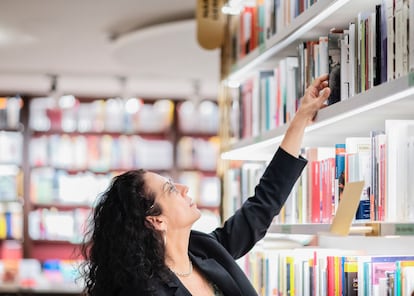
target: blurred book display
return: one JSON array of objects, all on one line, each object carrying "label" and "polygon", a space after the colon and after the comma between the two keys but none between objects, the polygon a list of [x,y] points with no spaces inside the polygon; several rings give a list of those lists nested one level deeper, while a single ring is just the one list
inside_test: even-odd
[{"label": "blurred book display", "polygon": [[[39,293],[81,293],[82,283],[74,280],[78,278],[77,267],[82,259],[76,249],[84,236],[85,226],[101,193],[106,189],[113,177],[127,170],[142,168],[156,172],[188,185],[192,190],[191,194],[203,214],[195,229],[209,231],[220,225],[220,179],[216,176],[217,160],[219,151],[218,130],[218,108],[216,102],[205,100],[198,105],[197,125],[190,125],[187,109],[193,103],[182,100],[127,98],[86,99],[67,95],[59,97],[32,97],[24,100],[19,97],[0,98],[0,285],[7,292],[17,291]],[[176,106],[184,106],[181,113]],[[23,119],[21,113],[28,114]]]}]

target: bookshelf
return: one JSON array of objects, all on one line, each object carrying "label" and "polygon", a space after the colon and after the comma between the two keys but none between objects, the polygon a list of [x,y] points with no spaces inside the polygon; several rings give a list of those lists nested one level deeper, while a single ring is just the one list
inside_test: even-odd
[{"label": "bookshelf", "polygon": [[201,100],[195,100],[178,102],[176,112],[176,159],[177,179],[179,183],[186,184],[189,188],[189,196],[193,197],[202,213],[202,218],[194,226],[195,229],[202,230],[211,230],[220,225],[220,207],[221,185],[219,177],[217,175],[217,161],[219,157],[218,118],[219,112],[217,102],[212,100]]},{"label": "bookshelf", "polygon": [[[280,144],[287,129],[289,121],[306,86],[303,82],[309,72],[316,77],[319,69],[331,70],[329,60],[324,62],[332,53],[327,50],[327,55],[322,55],[324,48],[321,40],[327,40],[332,28],[343,33],[341,48],[345,56],[350,56],[350,48],[355,49],[356,57],[347,59],[341,56],[341,67],[352,73],[340,81],[342,89],[345,81],[349,87],[347,96],[319,111],[314,123],[306,128],[303,143],[303,154],[309,162],[280,215],[276,217],[258,250],[251,252],[241,264],[245,267],[260,295],[270,295],[269,285],[290,294],[295,286],[288,283],[289,277],[285,264],[291,268],[302,268],[286,262],[287,258],[297,253],[298,264],[308,264],[320,254],[317,285],[312,292],[323,295],[331,295],[324,289],[328,287],[326,254],[319,249],[331,249],[329,256],[351,256],[358,257],[364,255],[413,255],[410,246],[414,243],[412,211],[413,203],[409,177],[414,170],[409,150],[386,151],[387,147],[411,147],[412,130],[410,120],[414,120],[414,58],[412,45],[407,45],[406,59],[403,70],[397,66],[402,60],[400,41],[412,36],[412,27],[406,31],[397,25],[392,28],[393,36],[389,31],[371,30],[382,26],[379,12],[394,24],[401,20],[401,11],[408,8],[405,21],[411,25],[413,20],[411,2],[401,1],[392,6],[393,16],[383,7],[393,1],[329,1],[319,0],[307,7],[299,6],[309,1],[289,1],[290,16],[282,15],[282,25],[272,15],[281,18],[274,9],[274,3],[289,5],[283,1],[258,1],[245,3],[254,9],[241,8],[239,16],[228,16],[227,43],[223,45],[221,104],[221,138],[223,143],[221,153],[222,162],[225,169],[223,175],[225,217],[229,217],[240,204],[237,196],[247,197],[251,195],[253,188],[246,190],[246,184],[255,183],[257,178]],[[329,234],[330,222],[311,223],[307,208],[312,205],[303,201],[313,196],[308,183],[311,177],[310,165],[323,160],[312,154],[313,149],[333,149],[327,158],[335,159],[335,145],[344,143],[352,137],[371,138],[372,148],[369,160],[378,161],[370,164],[370,170],[369,182],[369,190],[371,218],[354,220],[349,236],[340,237]],[[396,50],[384,57],[393,61],[394,68],[387,68],[388,76],[384,81],[377,71],[384,59],[374,61],[370,59],[379,56],[373,45],[375,39],[386,35]],[[291,88],[293,84],[279,82],[282,76],[288,76],[289,59],[294,59],[293,100],[280,105],[268,101],[276,100]],[[262,268],[275,257],[280,258],[273,261],[278,267],[276,273],[279,283],[264,283],[262,277],[267,272]],[[263,12],[264,19],[261,24],[259,13],[253,16],[253,26],[247,35],[240,31],[246,12],[256,11]],[[381,161],[387,165],[379,171],[379,149],[374,132],[382,131],[386,141],[382,147]],[[409,130],[400,138],[393,136],[390,126],[393,120],[403,122],[400,128]],[[300,59],[308,52],[303,50],[303,45],[308,51],[317,49],[317,55],[310,57],[318,61],[318,66],[306,67],[311,62]],[[336,208],[338,204],[338,183],[332,183],[336,188],[327,194],[329,205]],[[375,295],[370,291],[358,286],[358,295]],[[358,32],[365,40],[351,38],[352,32]],[[308,251],[297,250],[297,243],[305,244]],[[396,174],[405,182],[395,186]],[[309,291],[294,290],[301,295],[309,295]],[[284,246],[284,241],[293,241],[291,248]],[[269,127],[268,118],[279,121]],[[268,114],[269,110],[277,109],[276,114]],[[378,206],[386,213],[378,214]],[[379,284],[370,282],[377,290]],[[330,175],[332,182],[339,182]],[[362,281],[369,281],[360,274]],[[362,52],[367,60],[362,61]],[[246,36],[251,38],[244,44]],[[349,90],[355,86],[354,94]],[[400,145],[394,145],[398,138]],[[261,248],[274,243],[271,247]],[[264,30],[266,36],[260,36]],[[401,161],[405,156],[408,161]]]},{"label": "bookshelf", "polygon": [[167,175],[171,175],[174,167],[174,135],[171,131],[174,118],[174,102],[170,100],[153,100],[112,98],[100,99],[76,98],[72,96],[63,96],[57,99],[51,98],[31,98],[29,102],[28,129],[27,140],[31,148],[28,152],[28,163],[27,214],[27,258],[34,258],[44,262],[49,259],[58,259],[62,260],[79,259],[79,255],[73,252],[77,244],[81,243],[83,236],[83,226],[93,208],[96,198],[109,184],[112,177],[127,170],[139,167]]},{"label": "bookshelf", "polygon": [[[366,136],[371,131],[376,129],[381,130],[385,130],[385,119],[389,118],[400,119],[409,119],[413,118],[412,110],[413,104],[412,97],[414,94],[414,73],[411,73],[406,76],[383,84],[359,94],[347,100],[339,102],[334,105],[320,110],[314,123],[306,128],[303,144],[304,147],[326,146],[331,146],[342,141],[349,135],[358,136]],[[252,152],[257,152],[257,158],[254,160],[269,160],[278,145],[281,141],[288,126],[284,125],[273,130],[267,131],[262,134],[252,138],[243,139],[232,144],[228,150],[221,157],[228,159],[243,159]]]},{"label": "bookshelf", "polygon": [[23,163],[22,159],[23,141],[23,134],[24,130],[21,121],[21,110],[23,106],[23,100],[18,96],[8,96],[6,97],[0,97],[0,258],[10,255],[18,258],[22,256],[23,226],[22,222],[23,208]]},{"label": "bookshelf", "polygon": [[[130,99],[108,98],[102,99],[65,96],[59,98],[27,96],[23,99],[14,97],[0,98],[0,232],[0,255],[0,270],[19,270],[25,274],[20,275],[24,281],[25,276],[33,277],[37,284],[13,282],[9,285],[4,279],[0,280],[5,293],[77,295],[81,293],[80,286],[73,284],[74,266],[82,259],[76,249],[83,237],[83,225],[93,208],[96,198],[108,185],[112,177],[129,169],[142,168],[170,177],[177,182],[181,181],[194,189],[194,197],[205,196],[217,190],[214,200],[201,198],[197,203],[205,217],[202,227],[209,223],[211,228],[219,225],[220,203],[219,197],[220,185],[216,173],[218,153],[218,108],[215,99],[205,99],[198,106],[201,111],[193,115],[193,125],[186,121],[188,114],[179,115],[178,106],[188,102],[184,99]],[[6,108],[8,101],[20,100],[19,121],[15,125]],[[179,165],[179,143],[182,138],[188,139],[182,154],[189,150],[199,154],[190,153],[190,160]],[[191,183],[194,178],[197,186]],[[57,273],[57,268],[63,272]]]},{"label": "bookshelf", "polygon": [[[25,139],[30,147],[26,153],[27,186],[25,200],[25,222],[26,220],[25,258],[34,258],[42,261],[55,258],[63,260],[78,258],[73,250],[81,242],[83,235],[82,226],[93,208],[95,199],[108,185],[112,177],[127,170],[139,167],[153,171],[192,186],[191,181],[196,175],[194,198],[215,189],[219,191],[219,184],[215,173],[218,154],[217,129],[218,124],[217,105],[213,100],[208,100],[200,105],[206,114],[196,114],[198,125],[192,125],[189,129],[184,119],[180,120],[178,107],[189,102],[181,99],[122,99],[116,98],[98,99],[67,97],[63,96],[58,99],[46,97],[32,97],[27,102],[27,126]],[[214,204],[199,200],[200,209],[213,213],[215,218],[219,217],[219,200]],[[198,156],[190,152],[191,159],[180,166],[179,153],[186,155],[190,151],[199,151]],[[183,138],[188,140],[184,149],[180,148],[180,143]],[[183,122],[183,128],[179,129],[179,122]],[[204,120],[207,115],[209,121]]]}]

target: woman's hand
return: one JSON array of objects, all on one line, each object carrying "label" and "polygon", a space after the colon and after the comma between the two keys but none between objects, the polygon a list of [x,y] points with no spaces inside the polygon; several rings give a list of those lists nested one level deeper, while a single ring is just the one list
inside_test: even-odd
[{"label": "woman's hand", "polygon": [[318,110],[326,106],[324,103],[328,98],[330,94],[330,90],[328,86],[328,80],[329,76],[326,74],[315,79],[311,85],[307,88],[303,97],[301,100],[300,105],[296,113],[295,117],[302,117],[307,120],[308,124],[312,122],[315,118],[317,114]]},{"label": "woman's hand", "polygon": [[328,86],[328,75],[326,74],[315,79],[314,81],[306,90],[299,107],[293,119],[290,123],[280,147],[293,156],[297,157],[301,148],[304,131],[307,125],[313,121],[319,109],[325,107],[324,103],[328,98],[330,94],[330,90]]}]

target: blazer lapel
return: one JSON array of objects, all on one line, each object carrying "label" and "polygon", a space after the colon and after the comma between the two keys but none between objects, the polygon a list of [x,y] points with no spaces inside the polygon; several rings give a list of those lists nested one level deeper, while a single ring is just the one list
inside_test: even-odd
[{"label": "blazer lapel", "polygon": [[230,275],[216,260],[208,258],[209,259],[203,259],[194,255],[190,254],[191,259],[196,266],[201,270],[206,277],[219,287],[222,292],[226,295],[242,295],[242,294],[238,286],[234,280]]}]

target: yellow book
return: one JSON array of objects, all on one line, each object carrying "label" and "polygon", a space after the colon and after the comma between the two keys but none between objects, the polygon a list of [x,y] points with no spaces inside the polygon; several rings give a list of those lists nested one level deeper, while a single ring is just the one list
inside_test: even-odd
[{"label": "yellow book", "polygon": [[6,221],[4,213],[0,213],[0,240],[2,239],[6,239],[7,229]]},{"label": "yellow book", "polygon": [[290,256],[287,256],[286,259],[286,276],[287,286],[286,284],[287,291],[287,295],[293,296],[294,294],[295,296],[295,281],[294,262],[294,257]]},{"label": "yellow book", "polygon": [[346,295],[357,295],[358,293],[358,263],[355,261],[348,261],[344,263],[344,278],[345,282],[343,286],[345,287],[346,291]]},{"label": "yellow book", "polygon": [[407,293],[406,294],[407,278],[405,272],[408,266],[409,267],[413,267],[414,265],[414,261],[408,260],[410,261],[400,261],[398,264],[400,270],[399,271],[399,275],[400,284],[397,289],[401,296],[410,296],[412,295],[406,295]]},{"label": "yellow book", "polygon": [[340,293],[340,258],[337,256],[335,256],[334,259],[334,282],[335,292],[335,296],[341,296]]}]

